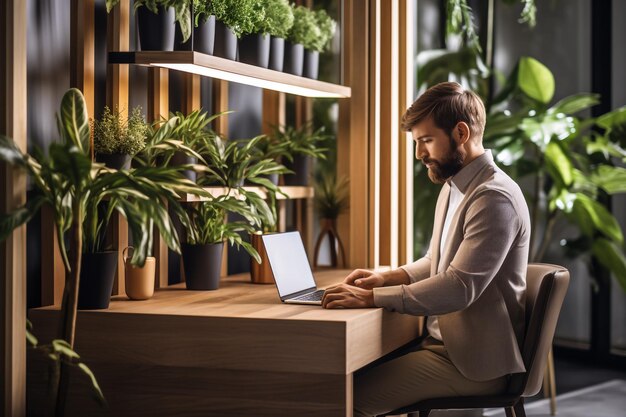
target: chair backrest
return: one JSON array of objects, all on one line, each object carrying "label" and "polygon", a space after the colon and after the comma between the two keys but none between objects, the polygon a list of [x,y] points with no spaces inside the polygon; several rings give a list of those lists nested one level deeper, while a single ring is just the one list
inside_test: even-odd
[{"label": "chair backrest", "polygon": [[570,279],[568,270],[562,266],[536,263],[528,265],[527,278],[526,305],[526,332],[522,351],[522,355],[527,372],[522,374],[515,374],[511,379],[508,391],[525,397],[535,395],[541,388],[548,354],[551,347],[561,307],[566,294]]}]

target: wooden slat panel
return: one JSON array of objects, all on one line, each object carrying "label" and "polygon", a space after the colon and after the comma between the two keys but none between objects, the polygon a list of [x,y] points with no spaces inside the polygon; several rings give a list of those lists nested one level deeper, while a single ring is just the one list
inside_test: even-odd
[{"label": "wooden slat panel", "polygon": [[[21,417],[26,415],[26,344],[25,340],[26,316],[26,227],[19,227],[0,246],[0,331],[1,342],[0,347],[0,388],[2,392],[0,403],[0,415]],[[2,87],[0,91],[0,134],[12,137],[23,152],[27,149],[27,139],[26,52],[26,31],[27,13],[26,2],[19,0],[2,1],[0,8],[0,45],[1,49],[0,78]],[[0,167],[0,213],[7,213],[24,204],[26,200],[26,177],[22,171],[14,169],[3,163]]]},{"label": "wooden slat panel", "polygon": [[345,0],[343,10],[343,26],[342,65],[343,83],[352,89],[352,100],[340,100],[338,135],[338,174],[350,178],[350,207],[338,220],[338,231],[347,249],[347,261],[349,266],[354,267],[374,266],[369,249],[376,243],[372,236],[370,191],[369,184],[369,159],[370,149],[368,141],[369,133],[369,113],[370,93],[368,80],[369,74],[369,52],[371,51],[369,39],[369,2],[358,2],[354,0]]},{"label": "wooden slat panel", "polygon": [[[129,89],[129,65],[116,65],[108,64],[107,69],[107,83],[106,87],[107,97],[107,105],[113,109],[118,109],[120,116],[125,119],[128,115]],[[130,0],[122,0],[107,17],[107,51],[128,51],[130,40],[129,36],[130,24],[129,18],[130,12]],[[118,261],[114,281],[112,295],[125,294],[125,282],[124,275],[125,271],[123,255],[123,251],[128,245],[128,225],[126,219],[116,212],[113,216],[108,229],[109,237],[112,243],[113,250],[118,251]]]},{"label": "wooden slat panel", "polygon": [[373,52],[368,63],[370,70],[368,78],[370,97],[369,109],[370,113],[369,122],[370,130],[368,140],[370,150],[369,159],[369,187],[368,191],[370,207],[370,212],[368,220],[370,224],[370,234],[372,241],[368,248],[370,261],[373,267],[377,268],[381,265],[380,256],[380,247],[387,242],[381,242],[380,220],[381,202],[381,127],[381,69],[380,65],[381,57],[381,41],[380,37],[381,27],[380,11],[381,5],[379,0],[370,0],[370,14],[369,18],[370,26],[369,38],[372,45]]},{"label": "wooden slat panel", "polygon": [[380,92],[381,109],[380,139],[383,143],[380,147],[380,165],[381,169],[380,182],[380,261],[382,265],[388,265],[394,268],[398,266],[398,193],[399,140],[398,142],[399,120],[398,105],[399,35],[398,31],[399,21],[399,13],[398,2],[381,2],[380,31],[380,49],[380,78],[381,87]]},{"label": "wooden slat panel", "polygon": [[[399,129],[398,133],[399,149],[399,217],[398,251],[400,264],[405,264],[413,261],[413,185],[414,167],[413,142],[407,133]],[[414,67],[413,63],[414,51],[414,32],[413,17],[415,12],[412,0],[400,0],[399,5],[399,54],[398,58],[399,66],[399,92],[398,99],[400,116],[409,107],[413,100],[414,88]]]},{"label": "wooden slat panel", "polygon": [[183,78],[184,86],[182,97],[182,105],[183,113],[188,114],[192,112],[201,108],[201,87],[200,83],[201,79],[199,75],[191,74],[184,74]]},{"label": "wooden slat panel", "polygon": [[94,116],[95,56],[94,27],[94,0],[71,0],[71,38],[70,61],[71,65],[70,80],[70,86],[80,89],[84,93],[88,114]]},{"label": "wooden slat panel", "polygon": [[[229,85],[227,81],[215,79],[213,81],[213,103],[214,113],[221,113],[229,110]],[[228,116],[222,116],[214,120],[214,130],[224,138],[228,138]],[[228,273],[228,250],[223,250],[221,275],[225,277]]]},{"label": "wooden slat panel", "polygon": [[62,259],[59,246],[57,243],[57,231],[54,225],[54,215],[50,206],[44,206],[41,210],[41,262],[42,266],[41,277],[42,275],[41,301],[43,306],[52,305],[61,305],[65,279],[65,270]]},{"label": "wooden slat panel", "polygon": [[[150,68],[148,72],[148,119],[154,121],[169,117],[169,98],[168,94],[169,78],[168,70],[157,68]],[[168,248],[161,238],[157,231],[155,231],[154,246],[154,255],[156,259],[156,280],[155,285],[158,287],[166,287],[168,284]]]}]

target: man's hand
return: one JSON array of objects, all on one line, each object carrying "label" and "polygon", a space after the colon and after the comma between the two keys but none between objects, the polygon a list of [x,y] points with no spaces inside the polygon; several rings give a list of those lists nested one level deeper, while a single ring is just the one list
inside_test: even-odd
[{"label": "man's hand", "polygon": [[343,283],[356,286],[360,288],[367,289],[371,289],[376,287],[380,287],[384,286],[385,282],[384,277],[380,274],[372,271],[361,269],[356,269],[351,273],[344,279]]},{"label": "man's hand", "polygon": [[327,309],[338,308],[363,308],[374,307],[373,291],[370,289],[365,289],[344,283],[326,289],[322,301],[322,306]]}]

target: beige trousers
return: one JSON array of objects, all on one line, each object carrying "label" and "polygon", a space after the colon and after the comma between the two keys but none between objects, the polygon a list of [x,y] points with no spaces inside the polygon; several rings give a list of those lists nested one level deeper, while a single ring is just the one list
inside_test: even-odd
[{"label": "beige trousers", "polygon": [[489,395],[500,393],[506,389],[508,377],[504,376],[493,380],[479,382],[470,380],[463,376],[451,362],[443,345],[431,338],[427,338],[422,344],[399,352],[392,353],[389,358],[385,358],[355,373],[354,380],[354,417],[375,416],[425,399],[450,396]]}]

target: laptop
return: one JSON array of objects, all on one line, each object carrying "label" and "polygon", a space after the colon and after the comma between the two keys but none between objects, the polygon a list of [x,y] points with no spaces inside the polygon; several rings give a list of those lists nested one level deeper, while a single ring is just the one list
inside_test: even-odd
[{"label": "laptop", "polygon": [[263,235],[262,237],[269,262],[273,273],[280,299],[283,303],[320,305],[325,290],[317,288],[300,234],[296,231],[293,232],[279,233]]}]

